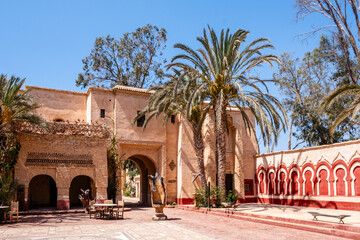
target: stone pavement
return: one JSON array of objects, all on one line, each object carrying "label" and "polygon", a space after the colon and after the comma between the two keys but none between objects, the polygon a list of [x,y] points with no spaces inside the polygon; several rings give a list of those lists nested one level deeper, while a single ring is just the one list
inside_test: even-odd
[{"label": "stone pavement", "polygon": [[[307,212],[318,212],[323,214],[334,215],[351,215],[351,217],[344,218],[344,222],[348,225],[355,226],[360,228],[360,211],[337,210],[335,209],[313,208],[292,206],[288,206],[272,204],[250,203],[241,204],[236,211],[244,213],[248,213],[256,215],[263,215],[277,217],[309,221],[312,220],[312,216]],[[340,221],[336,218],[331,218],[319,216],[318,218],[320,222],[337,223]]]},{"label": "stone pavement", "polygon": [[329,240],[336,239],[345,239],[333,236],[278,226],[219,216],[210,215],[170,208],[163,209],[170,220],[155,222],[151,220],[154,210],[151,208],[135,208],[129,212],[125,212],[125,219],[117,220],[89,219],[88,215],[83,213],[58,214],[48,215],[35,215],[20,216],[20,221],[16,223],[0,225],[0,239],[106,239],[273,239],[325,239]]}]

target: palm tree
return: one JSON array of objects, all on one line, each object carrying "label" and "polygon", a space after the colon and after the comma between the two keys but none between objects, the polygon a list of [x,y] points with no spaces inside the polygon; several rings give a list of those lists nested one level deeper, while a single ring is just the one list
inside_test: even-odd
[{"label": "palm tree", "polygon": [[[261,38],[251,42],[241,50],[240,48],[250,32],[238,29],[233,35],[228,28],[226,32],[222,30],[219,39],[214,30],[209,27],[210,40],[204,28],[203,37],[197,38],[203,48],[195,51],[186,45],[176,43],[175,47],[185,52],[172,58],[172,63],[167,66],[168,68],[173,67],[182,69],[201,79],[202,83],[198,86],[206,95],[206,97],[212,101],[215,115],[215,126],[216,148],[218,167],[218,184],[221,191],[225,190],[226,135],[227,131],[227,107],[232,105],[238,107],[243,119],[245,126],[249,133],[254,132],[254,127],[244,107],[247,107],[253,114],[259,126],[265,146],[272,135],[275,142],[277,141],[277,130],[281,128],[286,122],[286,115],[279,101],[268,93],[264,93],[258,85],[261,84],[267,91],[265,81],[259,79],[250,75],[250,71],[264,63],[268,63],[271,67],[273,62],[279,62],[278,58],[273,55],[261,55],[261,51],[273,47],[266,38]],[[193,102],[190,98],[189,102]]]},{"label": "palm tree", "polygon": [[30,89],[21,92],[21,88],[26,80],[11,76],[8,80],[6,75],[1,74],[0,77],[0,172],[6,172],[12,169],[16,163],[19,150],[20,150],[20,145],[15,136],[16,127],[16,123],[23,122],[27,122],[46,127],[45,122],[38,116],[30,112],[38,107],[38,106],[28,94]]},{"label": "palm tree", "polygon": [[28,122],[46,127],[44,120],[40,117],[30,111],[32,111],[39,107],[34,101],[32,97],[27,93],[32,89],[28,89],[24,91],[20,91],[25,81],[25,77],[24,80],[14,76],[11,76],[9,80],[6,75],[1,74],[0,77],[0,133],[3,133],[3,131],[14,131],[15,123],[20,122]]},{"label": "palm tree", "polygon": [[326,108],[331,108],[339,99],[347,98],[348,104],[343,110],[336,118],[330,130],[331,134],[333,134],[336,128],[341,122],[350,117],[356,124],[360,125],[360,85],[356,84],[349,84],[340,87],[336,89],[324,98],[321,105],[323,109]]},{"label": "palm tree", "polygon": [[188,75],[182,74],[174,69],[175,73],[168,82],[163,85],[152,87],[151,90],[155,91],[152,95],[149,100],[148,106],[135,117],[132,123],[134,124],[136,120],[147,114],[148,114],[143,126],[145,128],[150,119],[156,116],[157,118],[160,114],[164,114],[164,125],[171,116],[179,114],[189,121],[192,127],[194,144],[195,148],[196,156],[202,188],[206,188],[206,179],[204,163],[204,144],[203,137],[201,132],[203,123],[211,107],[211,103],[204,103],[204,96],[200,94],[199,87],[199,80]]}]

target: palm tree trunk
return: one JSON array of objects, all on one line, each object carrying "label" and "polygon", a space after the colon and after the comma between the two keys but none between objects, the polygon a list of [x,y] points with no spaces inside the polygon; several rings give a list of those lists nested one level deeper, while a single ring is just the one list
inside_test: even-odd
[{"label": "palm tree trunk", "polygon": [[218,162],[218,184],[220,192],[224,193],[225,195],[225,181],[226,159],[226,120],[227,122],[226,113],[226,103],[223,98],[221,93],[216,103],[215,116],[215,131],[216,143],[216,147]]},{"label": "palm tree trunk", "polygon": [[194,124],[192,124],[193,130],[193,138],[195,149],[197,160],[198,167],[200,175],[202,188],[205,189],[206,189],[207,184],[205,172],[204,159],[204,143],[203,138],[201,132],[202,131],[198,132],[198,127]]}]

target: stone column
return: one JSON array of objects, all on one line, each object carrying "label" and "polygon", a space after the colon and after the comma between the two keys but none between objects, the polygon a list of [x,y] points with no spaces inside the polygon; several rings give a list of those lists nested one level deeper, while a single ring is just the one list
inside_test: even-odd
[{"label": "stone column", "polygon": [[103,201],[101,200],[107,199],[107,187],[98,187],[96,188],[96,192],[97,200]]},{"label": "stone column", "polygon": [[29,208],[29,198],[28,200],[29,192],[29,188],[30,187],[26,186],[24,188],[24,210],[28,210]]},{"label": "stone column", "polygon": [[234,152],[234,159],[235,157],[234,166],[234,190],[236,194],[240,199],[244,199],[245,198],[244,185],[244,173],[243,164],[244,166],[243,159],[243,146],[241,133],[238,127],[235,131],[235,140],[234,145],[235,143]]},{"label": "stone column", "polygon": [[67,187],[58,187],[57,190],[57,209],[60,210],[66,210],[70,209],[70,204],[69,195],[70,189]]}]

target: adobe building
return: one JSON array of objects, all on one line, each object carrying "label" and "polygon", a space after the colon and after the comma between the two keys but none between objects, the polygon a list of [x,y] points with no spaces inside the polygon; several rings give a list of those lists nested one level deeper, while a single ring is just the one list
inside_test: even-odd
[{"label": "adobe building", "polygon": [[[60,209],[69,209],[80,204],[78,197],[81,189],[91,189],[91,199],[106,200],[110,189],[108,178],[109,170],[107,157],[111,136],[116,136],[118,153],[122,160],[129,159],[136,163],[140,170],[140,201],[145,204],[150,204],[150,194],[147,176],[158,172],[164,179],[168,203],[189,204],[193,203],[195,189],[200,187],[195,153],[192,138],[192,131],[187,121],[178,116],[173,116],[167,124],[163,126],[163,119],[152,119],[144,131],[142,127],[143,119],[131,126],[132,118],[146,106],[151,92],[144,89],[118,86],[110,90],[90,87],[85,93],[33,87],[30,93],[41,106],[35,112],[51,123],[48,130],[23,124],[18,134],[21,145],[18,162],[15,168],[15,176],[24,187],[18,194],[18,199],[23,209],[54,206]],[[228,109],[229,134],[227,140],[226,188],[234,190],[242,202],[255,202],[354,210],[360,210],[360,140],[330,145],[258,155],[256,140],[254,134],[248,135],[245,130],[241,115],[237,109]],[[207,179],[211,186],[216,186],[216,172],[214,122],[212,114],[206,119],[203,129],[205,148],[204,156]],[[121,199],[120,185],[124,178],[119,174],[118,194],[116,200]]]},{"label": "adobe building", "polygon": [[[15,177],[24,188],[18,192],[18,199],[23,209],[32,209],[40,207],[56,207],[60,209],[69,209],[80,204],[78,197],[81,189],[91,189],[91,198],[102,200],[108,198],[108,162],[107,158],[111,136],[116,135],[118,154],[122,160],[129,159],[136,163],[140,170],[140,201],[145,204],[150,204],[150,195],[147,176],[158,172],[164,179],[168,203],[176,202],[180,204],[192,204],[194,190],[200,187],[200,179],[196,177],[198,173],[192,138],[192,131],[187,121],[178,116],[174,116],[164,127],[162,119],[152,119],[143,131],[141,118],[133,127],[131,123],[136,114],[146,106],[151,93],[149,90],[118,86],[110,90],[91,87],[85,93],[33,87],[30,93],[41,107],[35,111],[50,123],[48,130],[23,124],[18,134],[21,147],[19,158],[15,170]],[[257,145],[254,134],[250,136],[246,134],[241,115],[236,109],[229,109],[228,117],[230,132],[227,138],[226,188],[234,190],[244,201],[255,201],[255,176],[256,168],[254,157],[257,153]],[[214,126],[213,117],[208,117],[203,128],[205,144],[205,164],[208,180],[212,186],[216,186],[216,172]],[[121,191],[118,191],[117,200],[121,198]],[[123,180],[119,174],[119,187]]]}]

